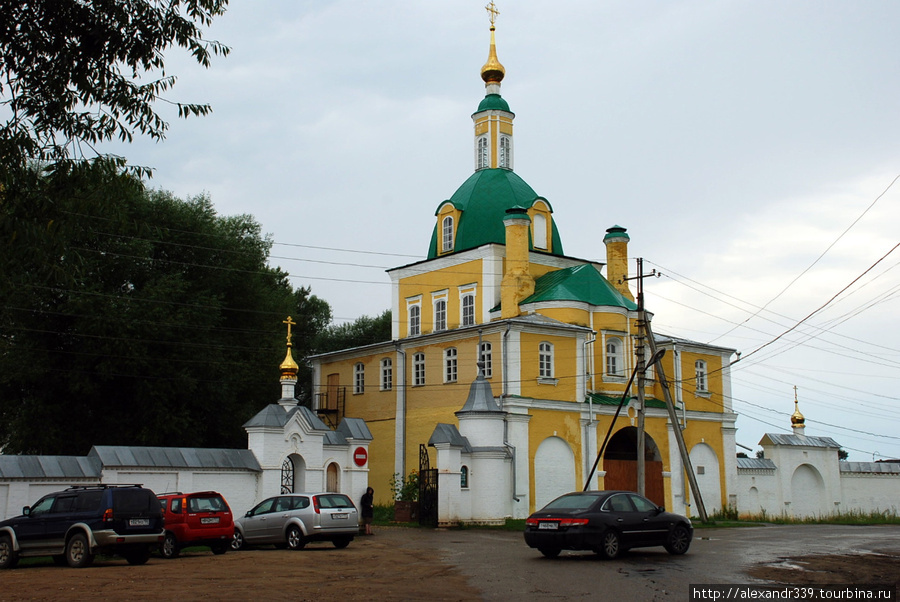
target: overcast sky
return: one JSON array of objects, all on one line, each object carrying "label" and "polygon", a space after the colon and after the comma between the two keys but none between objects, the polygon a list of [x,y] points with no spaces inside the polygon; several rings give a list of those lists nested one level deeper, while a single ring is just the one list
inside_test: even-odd
[{"label": "overcast sky", "polygon": [[[739,413],[737,441],[755,450],[764,432],[788,432],[796,384],[808,435],[833,437],[857,461],[900,456],[900,299],[900,250],[888,254],[900,239],[900,163],[900,1],[772,1],[500,0],[497,27],[498,56],[507,70],[501,93],[515,113],[515,171],[552,204],[566,255],[605,262],[602,236],[612,224],[625,226],[631,238],[629,253],[664,276],[646,281],[646,303],[657,332],[738,349],[744,358],[733,366],[734,409]],[[157,169],[151,184],[184,197],[207,192],[221,215],[252,213],[274,240],[273,261],[291,274],[293,286],[308,286],[332,305],[337,323],[377,314],[390,307],[390,281],[384,270],[425,258],[437,209],[474,170],[472,115],[485,92],[479,73],[487,57],[490,28],[483,0],[356,1],[232,0],[228,12],[208,33],[234,50],[205,71],[177,50],[167,52],[167,71],[179,77],[170,99],[212,104],[212,116],[184,121],[167,112],[172,127],[164,144],[142,140],[120,151],[132,162]],[[824,305],[802,325],[777,338]]]}]

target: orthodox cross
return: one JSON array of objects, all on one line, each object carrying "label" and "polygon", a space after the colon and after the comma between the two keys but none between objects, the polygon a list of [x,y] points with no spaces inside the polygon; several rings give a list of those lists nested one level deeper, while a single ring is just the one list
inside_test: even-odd
[{"label": "orthodox cross", "polygon": [[500,13],[496,8],[495,4],[492,0],[485,8],[490,15],[490,21],[492,26],[494,25],[496,18]]},{"label": "orthodox cross", "polygon": [[296,324],[289,315],[287,320],[283,321],[284,324],[287,324],[287,342],[288,346],[291,346],[291,326]]}]

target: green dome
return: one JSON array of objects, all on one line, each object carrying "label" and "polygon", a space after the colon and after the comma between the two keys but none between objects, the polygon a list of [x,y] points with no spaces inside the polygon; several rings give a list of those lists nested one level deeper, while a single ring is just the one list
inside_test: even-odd
[{"label": "green dome", "polygon": [[[448,201],[461,213],[456,229],[454,252],[469,250],[490,243],[505,244],[505,228],[503,221],[507,216],[506,210],[519,205],[528,209],[539,199],[549,204],[544,198],[539,196],[526,182],[511,170],[501,169],[483,169],[476,172],[465,181]],[[552,255],[564,255],[555,221],[551,219],[552,237]],[[428,254],[428,259],[437,258],[438,230],[435,224]]]},{"label": "green dome", "polygon": [[501,111],[511,112],[508,103],[498,94],[488,94],[480,103],[476,112],[480,112],[488,110],[503,110]]}]

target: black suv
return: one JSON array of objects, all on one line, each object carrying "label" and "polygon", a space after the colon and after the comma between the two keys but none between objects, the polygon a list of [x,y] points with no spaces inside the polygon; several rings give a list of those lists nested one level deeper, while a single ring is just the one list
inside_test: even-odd
[{"label": "black suv", "polygon": [[92,486],[77,486],[44,496],[32,506],[23,507],[23,515],[0,522],[0,569],[15,567],[20,557],[39,556],[52,556],[56,564],[80,568],[90,566],[96,553],[119,554],[131,564],[143,564],[148,560],[151,550],[159,545],[164,536],[163,517],[159,501],[152,491],[137,485],[96,485]]}]

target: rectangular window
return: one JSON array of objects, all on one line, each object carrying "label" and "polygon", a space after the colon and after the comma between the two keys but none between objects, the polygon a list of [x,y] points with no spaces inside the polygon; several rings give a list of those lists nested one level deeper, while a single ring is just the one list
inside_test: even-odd
[{"label": "rectangular window", "polygon": [[456,348],[449,348],[445,350],[445,374],[444,383],[457,382],[457,352]]},{"label": "rectangular window", "polygon": [[387,391],[392,389],[392,360],[389,358],[384,358],[381,363],[381,390]]},{"label": "rectangular window", "polygon": [[364,373],[365,371],[363,363],[357,363],[354,368],[354,394],[360,394],[364,393]]},{"label": "rectangular window", "polygon": [[471,293],[466,293],[461,298],[461,326],[470,326],[475,324],[475,296]]},{"label": "rectangular window", "polygon": [[484,342],[480,344],[479,355],[480,361],[484,364],[483,373],[485,378],[492,378],[492,345],[488,342]]},{"label": "rectangular window", "polygon": [[702,360],[697,360],[695,363],[695,367],[696,389],[703,392],[707,391],[707,369],[706,362]]},{"label": "rectangular window", "polygon": [[413,357],[413,386],[421,386],[425,385],[425,357],[424,353],[416,353]]}]

